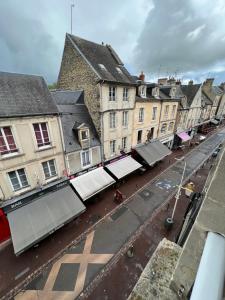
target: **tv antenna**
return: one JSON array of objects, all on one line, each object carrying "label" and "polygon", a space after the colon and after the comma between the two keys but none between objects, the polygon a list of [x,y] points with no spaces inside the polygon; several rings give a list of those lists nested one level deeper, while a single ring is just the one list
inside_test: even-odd
[{"label": "tv antenna", "polygon": [[73,9],[75,6],[73,2],[70,6],[71,10],[71,34],[72,34],[73,26],[73,21],[72,20],[73,20],[72,16],[73,18]]}]

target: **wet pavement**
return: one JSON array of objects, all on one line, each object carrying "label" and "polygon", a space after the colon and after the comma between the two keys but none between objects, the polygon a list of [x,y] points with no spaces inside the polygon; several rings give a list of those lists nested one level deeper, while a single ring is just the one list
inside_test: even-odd
[{"label": "wet pavement", "polygon": [[[17,295],[14,299],[74,299],[83,291],[84,293],[83,298],[94,285],[92,282],[96,282],[107,270],[111,265],[115,265],[121,252],[121,249],[128,245],[131,238],[137,235],[138,231],[155,216],[157,216],[156,211],[160,214],[163,204],[167,203],[174,196],[183,171],[184,161],[178,161],[153,180],[149,182],[113,211],[82,235],[82,239],[73,245],[72,248],[68,249],[50,266],[29,284],[26,286],[25,291]],[[212,136],[206,141],[185,156],[185,160],[187,164],[185,175],[186,181],[196,172],[212,153],[216,146],[225,140],[225,131]],[[105,299],[103,298],[93,298],[96,299]],[[161,237],[161,234],[157,239]]]}]

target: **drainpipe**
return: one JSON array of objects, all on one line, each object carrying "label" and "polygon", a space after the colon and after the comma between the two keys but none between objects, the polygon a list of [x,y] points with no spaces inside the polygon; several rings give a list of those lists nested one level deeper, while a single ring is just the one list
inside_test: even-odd
[{"label": "drainpipe", "polygon": [[217,233],[209,232],[207,236],[206,241],[201,259],[197,273],[193,289],[190,300],[221,300],[223,297],[223,293],[225,274],[225,237]]},{"label": "drainpipe", "polygon": [[161,120],[162,110],[162,106],[163,102],[161,99],[161,107],[160,111],[159,124],[157,133],[157,137],[159,140],[159,133]]},{"label": "drainpipe", "polygon": [[[59,128],[60,134],[60,138],[63,149],[63,156],[65,168],[67,169],[67,162],[65,156],[65,146],[63,136],[63,132],[62,128],[61,119],[59,115],[57,116],[57,120]],[[68,168],[69,170],[69,167]]]},{"label": "drainpipe", "polygon": [[[104,129],[103,116],[103,112],[100,112],[100,116],[101,130],[101,135],[100,139],[101,143],[100,147],[101,157],[101,162],[104,163]],[[102,84],[104,83],[104,79],[100,84],[100,107],[102,107]]]}]

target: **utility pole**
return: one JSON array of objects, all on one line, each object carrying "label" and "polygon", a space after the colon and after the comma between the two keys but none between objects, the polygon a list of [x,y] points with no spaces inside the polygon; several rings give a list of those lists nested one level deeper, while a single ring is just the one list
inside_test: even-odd
[{"label": "utility pole", "polygon": [[72,33],[72,28],[73,30],[72,26],[73,27],[72,15],[74,6],[76,5],[72,4],[71,5],[71,35]]}]

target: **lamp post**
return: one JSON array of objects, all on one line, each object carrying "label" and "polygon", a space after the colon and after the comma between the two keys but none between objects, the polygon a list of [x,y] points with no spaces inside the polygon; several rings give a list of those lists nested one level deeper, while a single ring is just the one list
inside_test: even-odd
[{"label": "lamp post", "polygon": [[[175,196],[175,202],[172,213],[171,217],[166,218],[164,224],[166,229],[171,229],[174,223],[174,215],[176,210],[177,204],[181,194],[182,184],[183,184],[184,176],[186,168],[187,163],[186,162],[185,160],[184,163],[184,168],[182,174],[181,180],[179,185],[178,188],[177,192]],[[180,159],[175,159],[178,160],[182,160],[185,158],[183,157]]]}]

